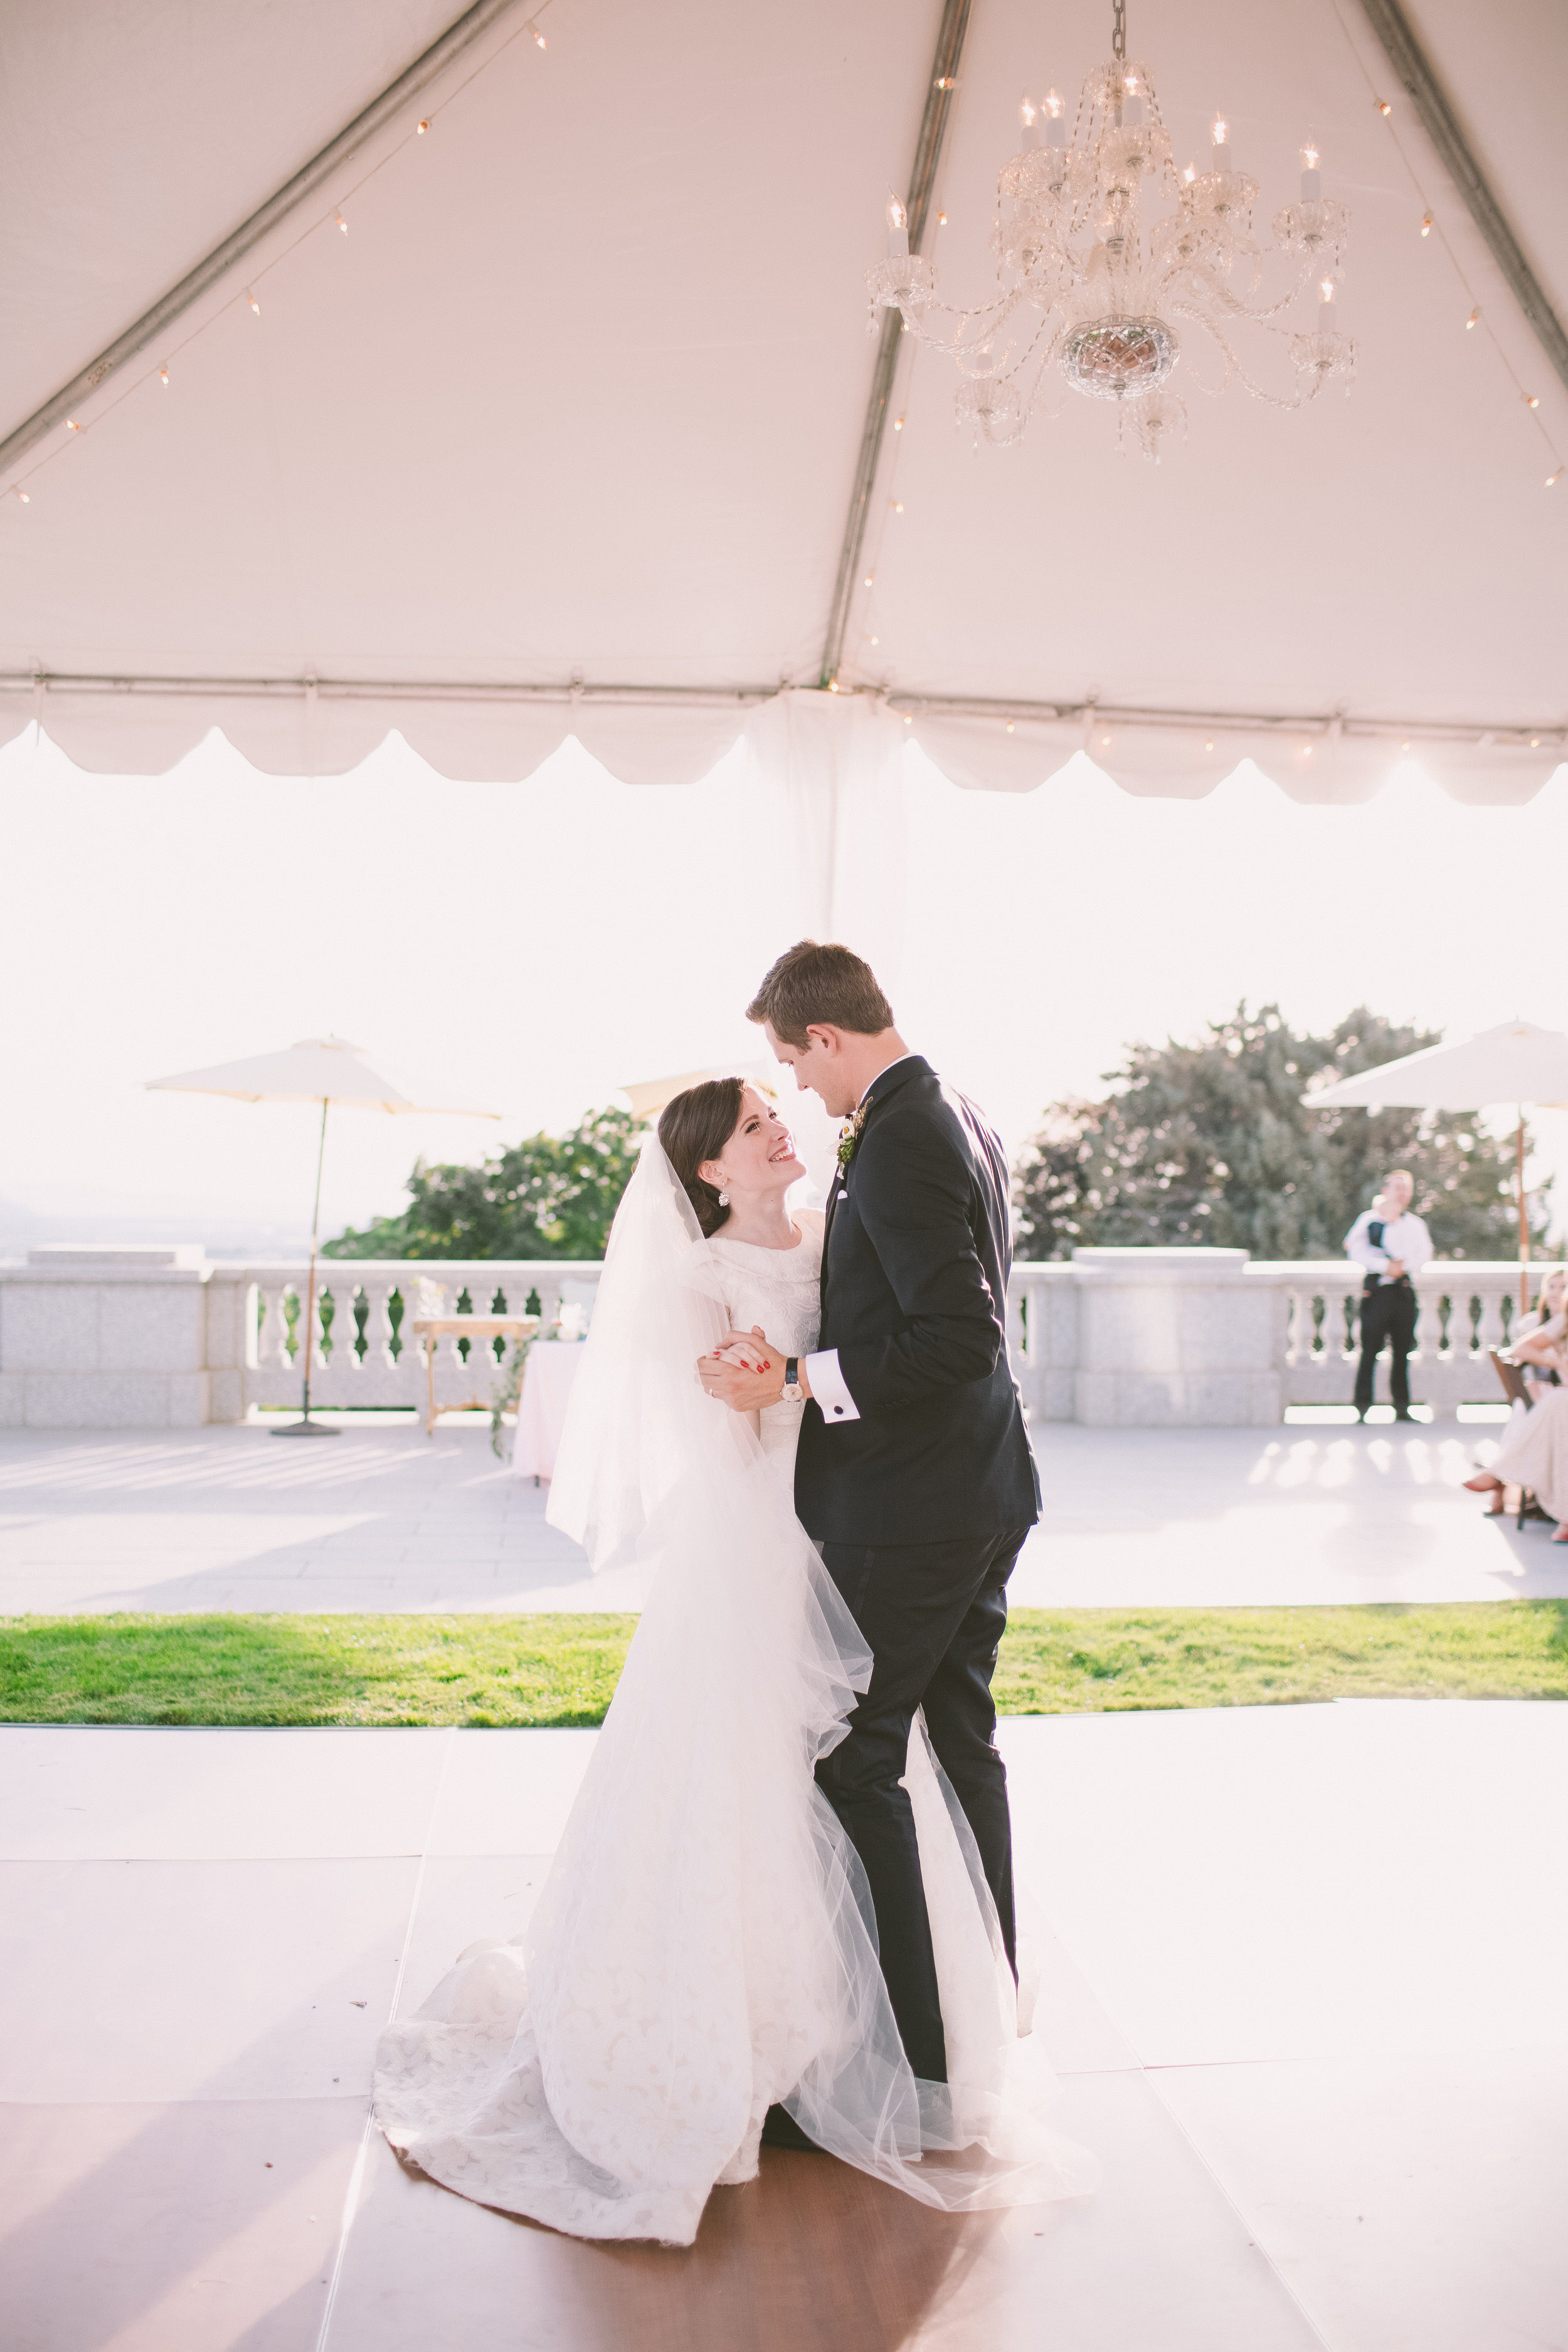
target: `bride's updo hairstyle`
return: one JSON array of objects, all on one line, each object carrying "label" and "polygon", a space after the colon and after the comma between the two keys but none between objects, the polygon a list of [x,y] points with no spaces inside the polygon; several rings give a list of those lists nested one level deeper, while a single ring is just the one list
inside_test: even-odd
[{"label": "bride's updo hairstyle", "polygon": [[698,1172],[703,1162],[718,1160],[740,1122],[745,1085],[738,1076],[703,1082],[680,1093],[666,1107],[658,1122],[658,1137],[684,1186],[704,1236],[711,1236],[728,1220],[729,1209],[720,1205],[718,1190],[702,1180]]}]

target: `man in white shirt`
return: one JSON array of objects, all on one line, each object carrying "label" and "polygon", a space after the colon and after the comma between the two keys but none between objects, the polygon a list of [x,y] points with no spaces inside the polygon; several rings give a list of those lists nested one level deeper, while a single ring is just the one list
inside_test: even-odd
[{"label": "man in white shirt", "polygon": [[1390,1390],[1397,1422],[1410,1421],[1407,1357],[1415,1340],[1418,1305],[1413,1279],[1428,1263],[1434,1253],[1426,1223],[1410,1210],[1415,1183],[1408,1171],[1392,1171],[1373,1207],[1360,1215],[1343,1242],[1347,1255],[1363,1266],[1364,1275],[1361,1315],[1361,1349],[1354,1390],[1356,1414],[1363,1421],[1373,1401],[1376,1360],[1386,1339],[1391,1351]]}]

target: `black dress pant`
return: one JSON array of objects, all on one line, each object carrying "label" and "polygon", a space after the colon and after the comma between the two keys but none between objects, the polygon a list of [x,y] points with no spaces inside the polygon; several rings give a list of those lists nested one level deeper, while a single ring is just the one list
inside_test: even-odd
[{"label": "black dress pant", "polygon": [[1376,1359],[1386,1339],[1391,1351],[1390,1392],[1396,1412],[1409,1409],[1407,1357],[1414,1345],[1417,1316],[1417,1296],[1408,1279],[1391,1284],[1383,1282],[1363,1295],[1360,1313],[1361,1350],[1354,1389],[1354,1405],[1363,1414],[1373,1402]]},{"label": "black dress pant", "polygon": [[847,1737],[817,1765],[816,1778],[866,1868],[876,1916],[882,1971],[911,2070],[925,2080],[947,2081],[945,2040],[910,1799],[903,1784],[913,1714],[923,1705],[930,1737],[973,1832],[1010,1961],[1016,1958],[1010,1817],[1005,1768],[993,1742],[996,1717],[990,1687],[1006,1618],[1005,1587],[1027,1529],[996,1535],[919,1546],[875,1547],[826,1542],[822,1559],[874,1654],[871,1685],[854,1710]]}]

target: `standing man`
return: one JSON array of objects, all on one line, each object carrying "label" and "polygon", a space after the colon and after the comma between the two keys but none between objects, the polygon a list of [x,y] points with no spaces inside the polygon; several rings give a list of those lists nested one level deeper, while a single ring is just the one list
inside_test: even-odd
[{"label": "standing man", "polygon": [[1005,1584],[1039,1507],[1039,1486],[1005,1338],[1010,1255],[1008,1170],[1001,1143],[978,1112],[908,1048],[869,965],[845,947],[803,940],[776,961],[748,1010],[776,1056],[847,1126],[827,1207],[818,1349],[761,1375],[704,1366],[705,1385],[739,1411],[774,1402],[782,1392],[807,1398],[795,1463],[795,1509],[873,1653],[873,1675],[842,1742],[819,1762],[816,1778],[866,1868],[876,1916],[881,1967],[910,2065],[917,2078],[947,2081],[945,2035],[911,1804],[905,1780],[912,1717],[922,1706],[930,1737],[973,1833],[1010,1962],[1016,1954],[1011,1833],[1005,1768],[995,1747],[991,1681],[1006,1618]]},{"label": "standing man", "polygon": [[1361,1315],[1361,1351],[1353,1392],[1358,1419],[1364,1420],[1373,1401],[1376,1360],[1386,1339],[1391,1349],[1390,1391],[1397,1422],[1411,1421],[1407,1359],[1415,1339],[1418,1307],[1413,1279],[1427,1264],[1434,1254],[1426,1223],[1409,1209],[1415,1184],[1409,1171],[1396,1169],[1385,1178],[1383,1190],[1370,1209],[1360,1215],[1343,1242],[1346,1254],[1364,1269]]}]

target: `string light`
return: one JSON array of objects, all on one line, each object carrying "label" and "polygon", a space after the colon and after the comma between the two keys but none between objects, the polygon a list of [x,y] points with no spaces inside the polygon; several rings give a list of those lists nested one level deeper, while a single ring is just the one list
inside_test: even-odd
[{"label": "string light", "polygon": [[864,578],[863,584],[868,590],[874,583],[874,575],[870,574],[867,574]]},{"label": "string light", "polygon": [[905,419],[902,415],[894,420],[893,429],[897,432],[900,432],[904,428]]},{"label": "string light", "polygon": [[1206,739],[1204,747],[1205,752],[1212,752],[1215,747],[1213,739]]},{"label": "string light", "polygon": [[879,645],[879,637],[876,635],[872,635],[869,639],[869,643],[872,646],[876,646]]},{"label": "string light", "polygon": [[[1336,2],[1335,14],[1368,95],[1380,115],[1388,121],[1389,133],[1415,196],[1423,207],[1419,230],[1424,238],[1435,233],[1464,291],[1475,299],[1465,268],[1428,201],[1418,173],[1406,150],[1398,127],[1392,121],[1392,103],[1378,96],[1363,58],[1350,38]],[[1553,487],[1568,468],[1562,461],[1535,395],[1527,392],[1510,356],[1479,303],[1475,303],[1464,324],[1468,332],[1480,325],[1497,358],[1512,383],[1522,403],[1534,414],[1536,427],[1551,454],[1554,469],[1545,478],[1547,487]]]},{"label": "string light", "polygon": [[1011,719],[1006,722],[1005,730],[1006,734],[1012,734],[1015,730],[1015,722]]},{"label": "string light", "polygon": [[945,211],[941,211],[938,215],[937,226],[945,226],[948,223],[948,216]]},{"label": "string light", "polygon": [[[351,200],[354,194],[390,163],[397,151],[394,149],[391,153],[383,157],[349,193]],[[107,404],[108,408],[115,408],[140,383],[147,381],[147,377],[134,377],[125,383],[118,396]],[[260,318],[261,307],[253,289],[247,286],[244,290],[244,298],[253,315]],[[470,73],[444,103],[450,103],[450,98],[460,94],[490,60],[487,58]],[[171,381],[169,365],[165,362],[158,365],[154,371],[162,386],[167,388]],[[546,46],[545,37],[536,24],[531,24],[522,28],[531,32],[535,42],[542,51]],[[340,208],[333,214],[335,224],[342,234],[347,236],[350,225]],[[21,504],[31,503],[31,494],[18,485],[12,485],[12,491]],[[65,420],[68,432],[73,436],[86,429],[80,419],[70,417]],[[198,327],[176,348],[175,356],[185,348],[185,343],[195,340],[205,331],[205,327]],[[416,126],[416,135],[422,135],[431,128],[432,117],[419,119]],[[302,232],[296,243],[303,241],[303,236],[313,233],[315,227],[324,225],[324,217],[319,216],[309,230]],[[278,259],[283,260],[293,248],[289,247]],[[268,269],[278,265],[273,263],[268,265]]]},{"label": "string light", "polygon": [[894,513],[901,515],[904,511],[903,501],[893,499],[892,504],[892,509]]},{"label": "string light", "polygon": [[1530,748],[1533,749],[1539,748],[1540,742],[1540,738],[1530,738]]}]

